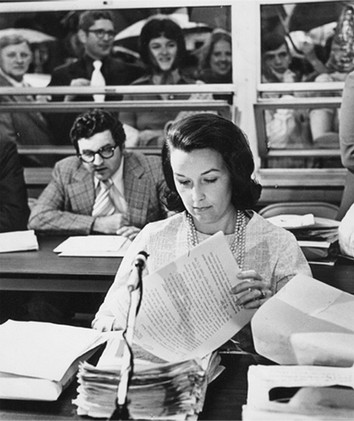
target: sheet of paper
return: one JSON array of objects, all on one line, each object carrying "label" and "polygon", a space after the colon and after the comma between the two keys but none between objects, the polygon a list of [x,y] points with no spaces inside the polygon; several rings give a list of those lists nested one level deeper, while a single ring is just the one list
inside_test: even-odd
[{"label": "sheet of paper", "polygon": [[[161,358],[168,361],[175,361],[205,356],[220,346],[233,336],[251,319],[256,310],[248,310],[235,304],[236,296],[230,293],[231,288],[239,282],[236,277],[239,268],[231,252],[223,234],[219,232],[184,255],[143,279],[143,299],[137,318],[135,331],[134,342]],[[119,319],[122,320],[127,303],[120,307]]]},{"label": "sheet of paper", "polygon": [[19,251],[34,250],[38,250],[39,248],[37,238],[33,230],[26,230],[24,231],[16,231],[12,232],[0,233],[0,253]]},{"label": "sheet of paper", "polygon": [[325,332],[354,334],[354,296],[309,277],[302,275],[297,275],[286,284],[281,290],[265,303],[258,310],[252,320],[252,328],[255,346],[258,353],[280,364],[297,364],[297,359],[290,341],[291,334],[308,332],[312,333]]},{"label": "sheet of paper", "polygon": [[0,326],[0,372],[10,373],[20,375],[59,381],[63,376],[74,360],[87,351],[105,341],[105,336],[100,332],[88,328],[84,328],[41,322],[21,322],[9,320]]},{"label": "sheet of paper", "polygon": [[58,256],[79,256],[102,257],[123,257],[131,243],[131,241],[126,237],[114,235],[90,235],[88,236],[72,236],[57,246],[53,251],[60,254]]}]

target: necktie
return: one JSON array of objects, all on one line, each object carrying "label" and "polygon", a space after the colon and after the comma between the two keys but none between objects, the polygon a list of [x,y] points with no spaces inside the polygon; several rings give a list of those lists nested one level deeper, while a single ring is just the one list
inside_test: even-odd
[{"label": "necktie", "polygon": [[[100,60],[97,60],[93,62],[94,69],[91,76],[91,86],[97,87],[101,87],[106,85],[105,80],[103,76],[101,71],[102,63]],[[105,95],[101,94],[94,94],[93,97],[95,102],[101,102],[105,101]]]},{"label": "necktie", "polygon": [[96,217],[99,216],[108,216],[114,214],[116,210],[115,206],[110,196],[110,190],[114,182],[110,179],[104,181],[100,181],[97,187],[97,193],[94,205],[93,207],[92,216]]}]

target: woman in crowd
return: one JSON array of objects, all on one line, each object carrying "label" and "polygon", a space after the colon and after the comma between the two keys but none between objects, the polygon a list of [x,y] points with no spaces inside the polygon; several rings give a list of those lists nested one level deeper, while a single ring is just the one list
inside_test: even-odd
[{"label": "woman in crowd", "polygon": [[[123,290],[131,272],[132,262],[140,250],[144,250],[148,253],[147,272],[153,272],[167,263],[184,254],[198,244],[221,230],[225,235],[231,250],[241,270],[237,277],[241,282],[229,293],[238,294],[237,303],[248,308],[258,308],[297,274],[311,275],[310,268],[293,235],[283,229],[273,225],[251,210],[260,196],[261,187],[252,177],[254,162],[248,142],[243,132],[230,121],[217,115],[204,113],[191,116],[173,123],[168,130],[163,151],[163,168],[169,190],[166,194],[166,201],[169,209],[178,212],[167,219],[149,224],[139,233],[123,260],[115,279],[93,322],[93,328],[104,331],[123,328],[115,319],[116,299]],[[248,326],[243,333],[249,332]]]},{"label": "woman in crowd", "polygon": [[231,36],[227,31],[217,28],[211,34],[209,39],[200,50],[198,54],[199,56],[199,69],[198,78],[206,83],[232,83],[232,45]]},{"label": "woman in crowd", "polygon": [[[0,112],[0,141],[5,140],[11,140],[19,145],[46,145],[53,144],[53,138],[46,121],[41,113],[37,112],[18,112],[8,113]],[[32,60],[32,52],[28,41],[20,35],[14,34],[15,35],[5,36],[0,39],[0,87],[17,87],[19,88],[31,86],[25,82],[24,77],[27,72]],[[5,95],[0,97],[0,102],[5,103],[14,104],[18,102],[36,102],[36,99],[30,95]],[[21,164],[30,166],[49,165],[55,163],[52,159],[47,157],[29,156]]]},{"label": "woman in crowd", "polygon": [[[146,74],[134,82],[133,85],[193,84],[195,81],[183,74],[181,67],[185,61],[186,55],[186,50],[183,32],[179,25],[170,18],[161,15],[150,18],[142,28],[140,36],[140,50],[141,58],[146,66]],[[134,143],[140,146],[153,145],[162,145],[164,136],[164,127],[167,122],[175,119],[179,111],[171,111],[162,107],[157,110],[120,112],[120,119],[124,124],[132,127],[138,130],[137,138],[133,143],[129,137],[130,130],[127,130],[127,146],[132,146]],[[128,95],[124,96],[124,100],[130,100],[134,101],[145,100],[154,100],[187,99],[189,95],[179,95],[157,94],[155,95]]]}]

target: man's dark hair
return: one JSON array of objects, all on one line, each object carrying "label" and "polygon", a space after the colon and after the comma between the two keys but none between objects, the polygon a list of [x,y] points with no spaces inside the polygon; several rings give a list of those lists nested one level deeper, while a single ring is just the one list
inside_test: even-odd
[{"label": "man's dark hair", "polygon": [[283,45],[285,45],[289,54],[290,54],[289,47],[287,43],[286,39],[283,35],[276,33],[270,33],[262,36],[261,49],[262,55],[267,52],[270,51],[276,50],[282,46]]},{"label": "man's dark hair", "polygon": [[113,22],[113,18],[112,14],[108,11],[96,10],[89,10],[91,11],[86,11],[81,14],[79,18],[78,28],[86,32],[94,25],[95,21],[102,19],[109,20]]},{"label": "man's dark hair", "polygon": [[78,116],[74,122],[70,134],[70,138],[78,154],[79,152],[78,141],[83,138],[87,139],[99,133],[109,130],[116,145],[121,149],[123,148],[126,137],[122,124],[114,114],[110,112],[98,109],[94,109]]}]

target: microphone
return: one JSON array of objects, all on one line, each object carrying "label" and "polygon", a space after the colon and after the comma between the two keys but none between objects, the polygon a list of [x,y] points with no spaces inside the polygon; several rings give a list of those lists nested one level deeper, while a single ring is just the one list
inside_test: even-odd
[{"label": "microphone", "polygon": [[147,260],[147,259],[149,255],[148,253],[144,251],[140,251],[134,260],[133,264],[134,268],[129,278],[127,283],[127,287],[130,292],[135,290],[139,287],[141,280],[141,276],[142,272],[146,266]]}]

